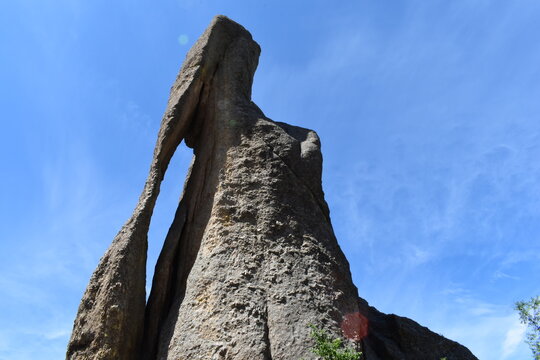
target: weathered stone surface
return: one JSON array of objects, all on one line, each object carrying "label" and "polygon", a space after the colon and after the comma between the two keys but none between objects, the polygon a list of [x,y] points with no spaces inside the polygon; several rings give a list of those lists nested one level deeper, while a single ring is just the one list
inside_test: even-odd
[{"label": "weathered stone surface", "polygon": [[122,228],[101,260],[90,281],[79,307],[71,338],[68,345],[67,359],[134,359],[140,352],[144,326],[147,235],[153,210],[166,169],[176,148],[183,139],[195,114],[205,79],[211,77],[208,70],[215,68],[220,58],[220,53],[215,51],[224,36],[222,31],[209,31],[218,28],[217,23],[229,24],[217,18],[208,30],[191,50],[172,89],[166,111],[160,128],[148,177],[134,213]]},{"label": "weathered stone surface", "polygon": [[[68,351],[69,359],[261,359],[313,359],[308,324],[313,323],[340,337],[344,332],[369,359],[476,359],[467,349],[436,334],[408,319],[381,314],[358,297],[347,262],[335,239],[321,184],[322,158],[319,139],[315,132],[268,119],[251,100],[251,86],[260,50],[247,30],[222,16],[216,18],[190,51],[174,86],[158,137],[149,177],[134,214],[115,239],[94,273],[79,309]],[[194,157],[179,205],[156,266],[151,293],[145,308],[144,291],[147,231],[160,183],[173,152],[183,138],[194,151]]]},{"label": "weathered stone surface", "polygon": [[359,299],[360,312],[368,318],[369,328],[367,336],[362,339],[363,350],[365,355],[365,359],[374,360],[398,359],[403,360],[438,360],[444,358],[448,360],[477,359],[466,347],[433,332],[410,319],[392,314],[384,314],[369,306],[365,300]]}]

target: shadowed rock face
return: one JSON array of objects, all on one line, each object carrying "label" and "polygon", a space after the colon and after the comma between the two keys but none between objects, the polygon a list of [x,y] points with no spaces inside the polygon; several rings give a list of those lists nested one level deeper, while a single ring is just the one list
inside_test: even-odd
[{"label": "shadowed rock face", "polygon": [[[319,139],[315,132],[269,120],[251,100],[251,87],[260,49],[244,28],[225,17],[217,16],[189,53],[171,92],[167,109],[160,128],[148,179],[133,215],[118,234],[93,275],[80,305],[67,353],[67,359],[284,359],[313,359],[308,324],[313,323],[337,336],[342,336],[342,330],[369,359],[476,359],[467,349],[428,330],[409,319],[380,313],[358,297],[350,275],[349,266],[335,239],[321,185],[322,158]],[[183,139],[194,151],[194,157],[184,188],[183,194],[156,266],[151,293],[145,305],[145,271],[148,227],[161,182],[174,151]]]}]

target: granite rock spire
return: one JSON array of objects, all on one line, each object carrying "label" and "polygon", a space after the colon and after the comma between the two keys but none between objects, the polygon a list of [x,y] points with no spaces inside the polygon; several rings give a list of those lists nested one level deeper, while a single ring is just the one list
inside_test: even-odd
[{"label": "granite rock spire", "polygon": [[[313,323],[337,336],[346,336],[369,359],[476,359],[466,348],[432,332],[409,319],[380,313],[359,298],[351,277],[348,263],[335,238],[321,184],[322,160],[319,137],[313,131],[269,120],[251,100],[251,87],[260,49],[247,30],[224,16],[217,16],[190,51],[173,86],[158,136],[148,178],[134,213],[122,228],[101,260],[91,279],[80,305],[67,351],[67,359],[241,359],[258,360],[313,359],[308,325]],[[172,155],[182,140],[193,149],[194,155],[182,196],[156,265],[151,292],[145,302],[145,271],[148,228],[161,183]]]}]

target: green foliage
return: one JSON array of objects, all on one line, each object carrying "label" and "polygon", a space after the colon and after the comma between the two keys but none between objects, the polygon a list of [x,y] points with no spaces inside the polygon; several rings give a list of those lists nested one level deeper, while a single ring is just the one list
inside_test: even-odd
[{"label": "green foliage", "polygon": [[357,351],[353,348],[344,346],[341,338],[332,339],[324,330],[317,329],[314,325],[310,325],[311,329],[311,336],[315,341],[315,345],[312,350],[312,351],[324,360],[360,360],[362,353]]},{"label": "green foliage", "polygon": [[521,322],[527,325],[529,330],[527,334],[527,339],[526,341],[532,352],[535,360],[540,360],[540,296],[531,298],[529,302],[521,301],[516,302],[515,308],[519,313]]}]

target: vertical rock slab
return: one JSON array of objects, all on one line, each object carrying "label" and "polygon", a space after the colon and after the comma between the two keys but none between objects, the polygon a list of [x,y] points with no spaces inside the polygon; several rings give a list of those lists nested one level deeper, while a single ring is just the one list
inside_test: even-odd
[{"label": "vertical rock slab", "polygon": [[133,359],[139,356],[144,328],[147,235],[153,210],[164,175],[174,151],[187,134],[197,110],[205,81],[210,78],[219,60],[219,48],[224,38],[219,25],[224,23],[217,17],[211,25],[190,51],[177,79],[172,88],[166,111],[160,128],[148,177],[138,203],[131,217],[122,228],[101,260],[91,279],[80,304],[67,350],[66,359]]},{"label": "vertical rock slab", "polygon": [[[213,359],[267,360],[314,359],[308,324],[315,324],[336,336],[347,336],[368,360],[446,358],[450,359],[476,359],[467,349],[436,334],[408,319],[380,313],[358,297],[346,259],[335,239],[321,184],[322,160],[319,138],[314,131],[272,121],[251,101],[251,88],[261,49],[246,29],[226,17],[217,16],[189,52],[173,87],[159,133],[148,178],[133,215],[122,228],[101,260],[81,301],[67,353],[67,359],[140,359],[144,360]],[[148,229],[161,182],[174,151],[183,139],[195,153],[181,199],[156,266],[150,296],[145,306],[145,272]]]},{"label": "vertical rock slab", "polygon": [[178,210],[158,262],[147,308],[143,354],[145,359],[275,359],[314,358],[310,350],[309,323],[317,323],[335,334],[340,334],[340,323],[346,314],[358,312],[357,292],[351,280],[348,264],[335,239],[321,185],[322,159],[319,138],[313,131],[275,122],[267,118],[251,100],[251,86],[260,50],[247,31],[229,19],[222,19],[228,24],[222,28],[226,41],[221,41],[220,60],[201,93],[200,101],[187,143],[194,148],[195,157]]},{"label": "vertical rock slab", "polygon": [[[224,110],[216,108],[215,93],[215,75],[225,66],[224,59],[227,55],[239,64],[236,74],[231,74],[227,88],[239,83],[246,97],[250,98],[253,75],[257,65],[260,48],[253,40],[248,31],[238,24],[223,16],[216,16],[189,53],[183,67],[192,62],[194,57],[204,62],[200,77],[202,84],[199,96],[199,102],[195,110],[189,132],[186,137],[186,144],[194,149],[195,159],[186,181],[186,188],[160,255],[155,271],[152,288],[146,309],[143,345],[143,359],[154,359],[156,351],[159,333],[173,299],[173,295],[177,282],[181,283],[187,275],[198,248],[196,241],[180,241],[180,236],[186,231],[199,231],[192,218],[197,214],[199,222],[204,223],[203,217],[208,216],[198,198],[209,196],[205,187],[213,180],[208,168],[199,165],[212,153],[215,137],[227,137],[227,133],[216,132],[211,121],[215,113]],[[242,48],[248,52],[231,54],[229,50],[239,43],[245,44]],[[192,254],[180,260],[176,257],[178,251]],[[235,97],[237,92],[231,92]]]},{"label": "vertical rock slab", "polygon": [[[158,262],[146,314],[144,359],[250,359],[257,360],[314,359],[308,324],[313,323],[340,337],[346,320],[362,316],[365,333],[356,339],[356,346],[365,352],[367,359],[416,359],[425,348],[431,354],[446,354],[449,359],[474,359],[473,355],[460,345],[443,338],[407,319],[380,314],[359,298],[351,277],[348,263],[335,239],[321,184],[322,158],[319,139],[315,132],[269,120],[251,100],[251,86],[260,48],[240,25],[223,17],[225,38],[219,50],[220,58],[212,77],[205,84],[188,141],[195,155],[177,212]],[[415,344],[415,335],[421,336]]]}]

